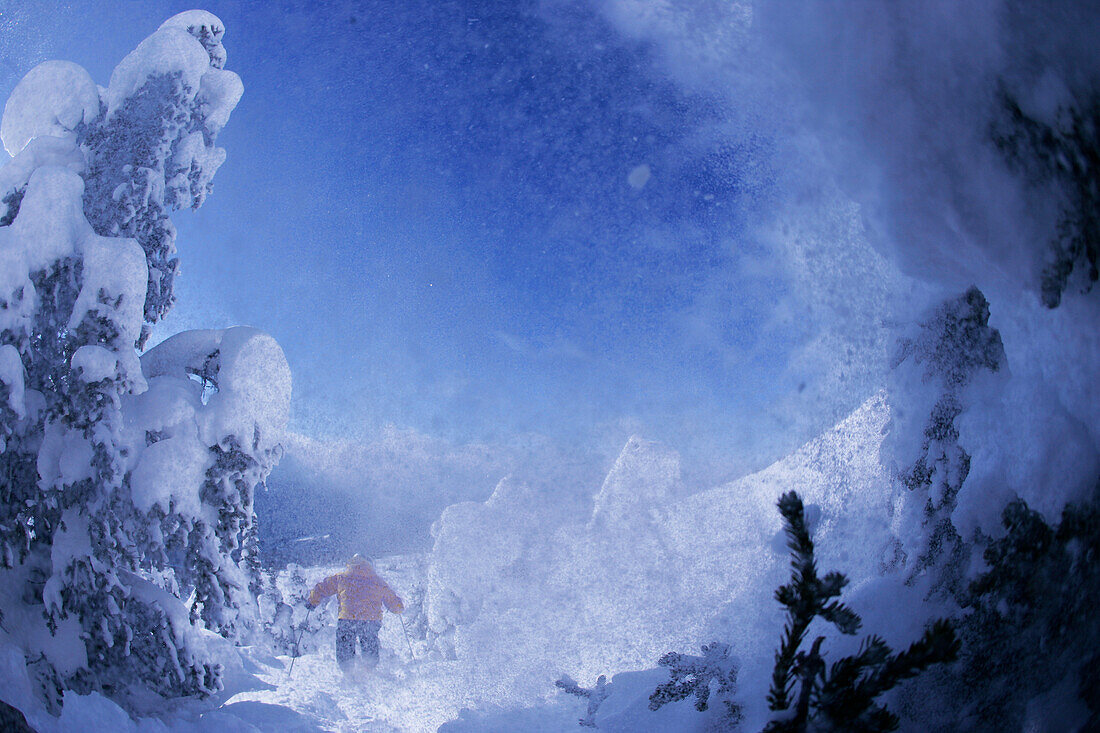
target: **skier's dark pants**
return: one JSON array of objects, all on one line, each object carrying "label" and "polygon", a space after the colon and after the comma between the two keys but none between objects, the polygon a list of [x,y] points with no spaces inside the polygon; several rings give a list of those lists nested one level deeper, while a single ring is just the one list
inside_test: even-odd
[{"label": "skier's dark pants", "polygon": [[361,649],[361,654],[366,665],[372,668],[377,664],[379,657],[379,644],[378,635],[382,621],[339,619],[337,623],[336,648],[336,658],[342,668],[349,669],[356,655],[356,640],[358,639]]}]

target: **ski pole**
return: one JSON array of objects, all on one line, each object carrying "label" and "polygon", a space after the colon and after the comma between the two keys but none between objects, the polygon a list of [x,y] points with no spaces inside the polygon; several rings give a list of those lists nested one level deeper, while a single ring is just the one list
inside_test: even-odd
[{"label": "ski pole", "polygon": [[410,659],[415,658],[415,655],[411,646],[411,645],[403,617],[402,615],[398,614],[398,615],[410,653]]},{"label": "ski pole", "polygon": [[309,607],[298,638],[295,645],[295,655],[292,659],[288,672],[287,679],[289,680],[293,670],[293,667],[300,653],[300,642],[304,635],[310,614],[313,609]]}]

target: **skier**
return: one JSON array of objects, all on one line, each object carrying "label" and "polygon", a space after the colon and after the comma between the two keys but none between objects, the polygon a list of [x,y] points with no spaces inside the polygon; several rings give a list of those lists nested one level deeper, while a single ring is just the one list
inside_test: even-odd
[{"label": "skier", "polygon": [[379,644],[378,635],[381,625],[383,605],[393,613],[400,614],[405,609],[402,601],[382,578],[378,576],[368,559],[356,554],[349,562],[346,570],[326,578],[315,586],[306,604],[312,609],[317,607],[323,599],[336,594],[339,600],[339,610],[336,641],[336,659],[345,672],[352,671],[356,655],[356,640],[360,643],[362,657],[368,668],[375,668],[379,658]]}]

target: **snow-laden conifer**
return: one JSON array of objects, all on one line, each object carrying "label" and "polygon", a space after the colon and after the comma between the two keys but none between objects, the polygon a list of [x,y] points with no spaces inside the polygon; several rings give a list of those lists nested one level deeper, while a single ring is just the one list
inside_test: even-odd
[{"label": "snow-laden conifer", "polygon": [[150,327],[170,309],[176,265],[172,209],[201,205],[226,154],[214,142],[241,94],[241,81],[224,67],[221,21],[194,10],[171,19],[117,66],[107,88],[97,87],[83,68],[67,62],[49,61],[30,71],[11,94],[0,122],[0,137],[13,159],[0,169],[0,543],[7,593],[4,608],[22,619],[14,631],[47,703],[56,709],[64,689],[97,690],[135,706],[149,695],[201,695],[219,689],[219,669],[202,638],[209,630],[237,639],[256,626],[254,593],[259,582],[253,499],[255,489],[277,461],[289,403],[290,376],[284,356],[272,338],[248,328],[181,333],[138,357]]},{"label": "snow-laden conifer", "polygon": [[[1100,723],[1100,615],[1095,614],[1095,600],[1100,594],[1100,574],[1095,559],[1100,553],[1100,489],[1086,501],[1066,504],[1058,523],[1051,523],[1021,499],[1012,500],[1001,513],[1003,536],[989,540],[983,551],[984,568],[957,598],[964,611],[957,619],[962,645],[958,664],[940,672],[906,695],[903,704],[919,715],[916,722],[929,731],[971,730],[978,731],[1026,730],[1039,724],[1066,729],[1094,730]],[[940,701],[935,707],[925,704],[929,699]]]},{"label": "snow-laden conifer", "polygon": [[150,324],[160,320],[172,306],[174,280],[178,267],[175,244],[176,232],[168,213],[183,207],[199,208],[211,190],[213,176],[225,159],[225,151],[213,144],[244,90],[238,75],[223,68],[226,58],[220,41],[223,31],[220,20],[208,13],[191,11],[172,18],[134,50],[114,70],[104,98],[102,114],[86,128],[81,145],[88,162],[85,208],[94,227],[102,235],[135,238],[145,251],[150,271],[143,315]]},{"label": "snow-laden conifer", "polygon": [[961,295],[945,301],[926,317],[913,337],[900,339],[895,357],[895,396],[904,395],[904,402],[895,398],[894,412],[893,453],[908,462],[896,468],[898,483],[907,491],[903,511],[899,512],[898,529],[908,554],[907,569],[911,580],[925,572],[933,573],[935,589],[949,594],[958,592],[970,551],[967,539],[960,535],[952,519],[959,493],[969,475],[971,456],[959,442],[958,420],[969,405],[968,387],[979,375],[997,373],[1008,364],[999,332],[989,325],[990,312],[987,300],[978,288],[971,288]]},{"label": "snow-laden conifer", "polygon": [[1100,277],[1100,189],[1096,184],[1100,159],[1100,94],[1093,90],[1083,94],[1075,104],[1059,107],[1052,122],[1045,122],[1024,112],[1018,99],[1003,86],[999,91],[1002,115],[993,127],[993,141],[1013,167],[1027,178],[1030,195],[1045,205],[1044,199],[1058,202],[1060,210],[1055,235],[1050,239],[1042,266],[1039,285],[1043,304],[1050,308],[1058,308],[1065,292],[1075,286],[1087,292]]}]

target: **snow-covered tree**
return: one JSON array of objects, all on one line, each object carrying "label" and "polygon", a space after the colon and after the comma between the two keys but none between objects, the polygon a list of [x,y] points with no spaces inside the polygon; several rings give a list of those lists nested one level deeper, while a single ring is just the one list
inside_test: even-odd
[{"label": "snow-covered tree", "polygon": [[253,490],[277,461],[289,403],[290,375],[284,356],[272,338],[248,328],[181,333],[139,357],[150,328],[172,305],[172,285],[177,267],[171,210],[201,204],[226,153],[214,144],[242,92],[240,78],[224,69],[223,24],[209,12],[189,11],[169,20],[117,66],[106,88],[98,87],[82,67],[55,60],[34,67],[15,88],[4,109],[0,137],[13,160],[0,169],[0,541],[6,586],[20,588],[21,618],[30,619],[16,632],[34,665],[47,702],[57,707],[62,689],[97,690],[134,704],[147,691],[170,696],[209,693],[219,687],[219,666],[207,657],[201,635],[210,629],[233,639],[255,624],[253,595],[258,581],[253,504]]},{"label": "snow-covered tree", "polygon": [[952,519],[958,495],[969,473],[971,457],[959,443],[958,419],[968,406],[968,388],[978,376],[999,373],[1007,362],[1000,334],[989,325],[990,310],[985,296],[976,287],[943,303],[923,321],[914,337],[901,339],[895,359],[894,382],[894,427],[889,452],[902,464],[896,467],[896,479],[904,489],[904,506],[898,514],[898,533],[911,556],[906,560],[910,579],[932,571],[936,589],[952,593],[958,591],[970,550],[966,539],[960,536]]},{"label": "snow-covered tree", "polygon": [[136,418],[147,417],[144,436],[133,436],[133,441],[146,443],[131,479],[132,498],[147,514],[158,519],[167,554],[164,560],[174,568],[174,579],[191,594],[190,619],[233,639],[256,628],[255,599],[261,583],[255,529],[254,492],[282,454],[278,440],[287,417],[290,377],[283,353],[273,339],[253,329],[240,327],[221,331],[189,331],[174,336],[147,352],[141,359],[150,388],[128,401]]},{"label": "snow-covered tree", "polygon": [[649,709],[654,711],[671,702],[677,702],[692,696],[695,709],[701,712],[709,709],[712,693],[723,703],[722,724],[731,730],[742,719],[741,705],[733,699],[737,689],[737,664],[728,645],[717,642],[701,646],[701,656],[670,652],[662,656],[658,663],[669,670],[670,679],[656,688],[649,698]]},{"label": "snow-covered tree", "polygon": [[610,693],[610,686],[605,675],[599,675],[594,688],[583,688],[577,682],[567,675],[563,676],[555,681],[555,686],[565,692],[586,700],[587,704],[585,717],[578,720],[578,724],[583,727],[596,728],[595,717],[601,705]]},{"label": "snow-covered tree", "polygon": [[[1058,523],[1051,523],[1020,499],[1010,502],[1002,511],[1003,536],[989,541],[983,552],[984,568],[960,594],[959,602],[966,612],[958,620],[962,646],[958,664],[929,676],[925,684],[909,692],[903,703],[922,729],[932,731],[972,730],[977,731],[1028,730],[1040,724],[1051,730],[1095,730],[1100,723],[1100,617],[1095,612],[1095,600],[1100,592],[1100,574],[1095,559],[1100,549],[1100,485],[1087,501],[1067,504]],[[928,698],[940,701],[935,707],[926,705]]]},{"label": "snow-covered tree", "polygon": [[[213,144],[244,90],[237,74],[223,69],[227,57],[220,41],[225,30],[220,20],[208,13],[193,11],[170,18],[115,68],[104,100],[102,121],[88,125],[80,143],[88,164],[85,208],[90,222],[100,235],[133,238],[143,247],[149,267],[148,286],[144,306],[145,320],[154,324],[173,306],[173,285],[178,265],[175,245],[176,231],[167,214],[184,206],[198,208],[211,190],[213,177],[225,158],[225,151]],[[146,327],[141,340],[149,335]]]},{"label": "snow-covered tree", "polygon": [[1050,308],[1058,307],[1066,290],[1074,286],[1083,291],[1089,291],[1100,277],[1100,188],[1096,185],[1100,156],[1100,92],[1093,90],[1075,95],[1075,104],[1060,107],[1051,123],[1036,119],[1024,112],[1017,98],[1002,85],[999,95],[1004,116],[993,126],[993,140],[1008,160],[1029,181],[1029,192],[1039,201],[1045,199],[1057,202],[1060,209],[1056,231],[1050,239],[1040,277],[1040,290],[1043,303]]}]

